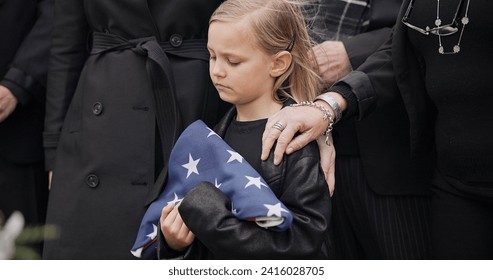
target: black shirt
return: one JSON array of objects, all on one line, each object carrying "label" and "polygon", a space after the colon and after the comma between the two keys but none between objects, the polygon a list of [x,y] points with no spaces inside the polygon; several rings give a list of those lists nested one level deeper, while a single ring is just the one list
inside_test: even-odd
[{"label": "black shirt", "polygon": [[266,126],[267,119],[263,119],[259,120],[242,122],[234,120],[231,122],[225,134],[224,140],[237,152],[244,157],[245,160],[256,170],[261,170],[260,166],[261,162],[261,154],[262,136]]},{"label": "black shirt", "polygon": [[[443,174],[457,179],[466,184],[473,185],[487,183],[491,186],[493,179],[493,89],[491,66],[493,68],[493,30],[491,17],[493,12],[493,2],[471,0],[468,13],[469,23],[465,26],[460,44],[460,53],[444,55],[438,52],[440,38],[436,35],[424,35],[409,28],[408,35],[410,40],[422,62],[422,73],[426,86],[427,93],[431,98],[437,109],[438,113],[435,123],[435,141],[437,150],[438,168]],[[437,17],[437,1],[417,0],[409,19],[410,23],[423,28],[427,26],[434,27],[434,23]],[[460,0],[440,0],[440,14],[442,24],[450,23]],[[463,24],[459,24],[459,31],[453,35],[441,37],[443,47],[446,52],[450,52],[458,42]],[[463,0],[464,4],[462,9],[459,13],[459,22],[464,15],[468,0]]]}]

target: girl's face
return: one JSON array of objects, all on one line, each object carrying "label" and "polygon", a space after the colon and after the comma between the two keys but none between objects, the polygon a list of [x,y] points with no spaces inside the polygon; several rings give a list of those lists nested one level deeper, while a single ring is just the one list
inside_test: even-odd
[{"label": "girl's face", "polygon": [[266,106],[274,100],[273,89],[275,78],[272,74],[272,69],[275,57],[262,51],[256,40],[252,34],[247,20],[243,20],[231,22],[215,21],[210,24],[208,38],[208,49],[211,55],[210,64],[210,76],[222,100],[236,105],[237,108],[246,106],[250,107],[254,106],[259,107]]}]

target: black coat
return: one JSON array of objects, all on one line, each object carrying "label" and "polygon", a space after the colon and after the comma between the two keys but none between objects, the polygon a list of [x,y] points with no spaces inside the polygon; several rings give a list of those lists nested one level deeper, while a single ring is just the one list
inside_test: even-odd
[{"label": "black coat", "polygon": [[[222,115],[220,100],[208,76],[208,54],[205,43],[209,17],[221,1],[182,0],[167,1],[157,0],[139,1],[117,0],[106,1],[92,0],[64,0],[56,2],[52,52],[48,84],[47,109],[44,140],[47,166],[54,171],[47,222],[60,226],[60,237],[57,241],[46,243],[44,258],[67,259],[118,259],[133,258],[130,252],[147,205],[159,193],[154,186],[155,177],[168,159],[161,152],[170,150],[175,136],[181,129],[199,117],[212,126]],[[178,114],[168,118],[166,106],[176,106]],[[166,132],[159,137],[156,122],[158,117]],[[160,105],[156,105],[155,98],[160,98]],[[166,52],[159,48],[159,41]],[[168,143],[164,148],[162,142]]]},{"label": "black coat", "polygon": [[43,159],[42,136],[44,116],[46,79],[48,68],[49,49],[51,44],[51,35],[53,11],[53,0],[30,1],[24,0],[5,0],[0,2],[0,53],[0,83],[8,88],[18,100],[18,105],[14,112],[5,121],[0,123],[0,157],[7,161],[17,163],[33,163]]},{"label": "black coat", "polygon": [[[209,259],[327,259],[330,253],[329,227],[331,215],[331,203],[326,182],[320,166],[319,150],[316,142],[312,142],[304,148],[288,156],[284,157],[280,165],[276,166],[272,163],[273,151],[268,160],[262,162],[259,172],[279,199],[293,214],[293,223],[287,231],[279,232],[261,228],[252,222],[238,220],[231,211],[229,199],[211,183],[202,183],[196,187],[184,197],[179,207],[179,212],[188,228],[196,235],[195,241],[184,254],[168,249],[161,233],[159,242],[160,258]],[[228,126],[236,115],[236,110],[232,109],[214,129],[223,138]]]},{"label": "black coat", "polygon": [[0,84],[10,90],[18,102],[17,106],[10,116],[0,123],[0,161],[2,165],[0,169],[0,209],[7,217],[15,210],[21,211],[28,224],[42,223],[46,212],[48,189],[47,185],[48,177],[43,168],[43,157],[42,136],[44,117],[46,82],[53,16],[53,0],[5,0],[0,2]]}]

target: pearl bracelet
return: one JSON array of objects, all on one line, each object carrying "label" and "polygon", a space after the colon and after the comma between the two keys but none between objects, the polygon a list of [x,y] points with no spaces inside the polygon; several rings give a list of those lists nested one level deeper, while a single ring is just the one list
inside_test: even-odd
[{"label": "pearl bracelet", "polygon": [[322,111],[323,115],[323,120],[329,120],[329,122],[328,126],[326,130],[322,135],[325,135],[325,144],[329,146],[330,146],[329,137],[330,139],[330,132],[331,132],[333,128],[334,120],[331,113],[323,106],[319,104],[312,101],[302,101],[301,103],[295,104],[291,104],[290,107],[292,107],[307,106],[316,108]]}]

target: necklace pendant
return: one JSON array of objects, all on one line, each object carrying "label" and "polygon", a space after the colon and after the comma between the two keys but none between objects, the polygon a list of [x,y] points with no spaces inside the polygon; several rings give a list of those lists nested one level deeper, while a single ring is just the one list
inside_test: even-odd
[{"label": "necklace pendant", "polygon": [[441,24],[441,19],[437,18],[435,21],[435,24],[438,28]]},{"label": "necklace pendant", "polygon": [[464,17],[461,19],[461,23],[464,25],[468,24],[469,22],[469,18],[468,17]]},{"label": "necklace pendant", "polygon": [[455,45],[453,48],[453,52],[456,53],[460,52],[460,46],[459,45]]},{"label": "necklace pendant", "polygon": [[443,46],[440,46],[438,50],[440,54],[444,54],[444,50]]}]

